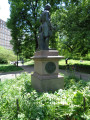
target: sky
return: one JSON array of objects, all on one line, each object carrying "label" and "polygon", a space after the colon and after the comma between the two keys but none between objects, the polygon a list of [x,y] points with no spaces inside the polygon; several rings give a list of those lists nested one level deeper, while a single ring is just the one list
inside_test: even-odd
[{"label": "sky", "polygon": [[9,7],[10,7],[8,3],[8,0],[0,0],[0,19],[5,20],[3,21],[7,21],[7,17],[8,19],[10,15]]}]

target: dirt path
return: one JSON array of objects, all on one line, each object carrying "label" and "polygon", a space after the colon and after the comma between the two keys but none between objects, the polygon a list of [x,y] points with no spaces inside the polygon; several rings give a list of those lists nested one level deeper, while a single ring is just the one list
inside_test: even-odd
[{"label": "dirt path", "polygon": [[[26,66],[21,66],[24,70],[23,71],[9,72],[4,73],[0,73],[0,80],[3,81],[5,79],[11,79],[16,77],[21,74],[21,73],[26,72],[30,74],[32,74],[30,73],[34,71],[34,67],[32,66],[28,66],[30,65]],[[87,74],[78,72],[74,72],[63,70],[60,69],[60,73],[68,76],[71,75],[75,75],[75,76],[80,78],[81,79],[85,80],[86,81],[90,81],[90,74]]]}]

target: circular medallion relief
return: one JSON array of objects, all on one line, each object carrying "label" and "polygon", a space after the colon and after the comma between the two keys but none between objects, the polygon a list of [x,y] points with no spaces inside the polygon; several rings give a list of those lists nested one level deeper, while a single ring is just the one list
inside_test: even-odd
[{"label": "circular medallion relief", "polygon": [[48,62],[45,67],[46,72],[48,73],[52,73],[56,70],[56,66],[54,62]]}]

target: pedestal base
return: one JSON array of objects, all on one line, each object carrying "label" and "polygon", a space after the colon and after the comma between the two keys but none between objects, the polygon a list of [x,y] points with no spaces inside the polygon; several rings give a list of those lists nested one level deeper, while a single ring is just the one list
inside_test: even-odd
[{"label": "pedestal base", "polygon": [[31,77],[31,82],[34,89],[36,89],[36,91],[41,92],[45,92],[52,91],[53,92],[59,89],[63,89],[64,87],[64,77],[59,75],[58,76],[54,78],[54,77],[51,78],[50,76],[50,79],[48,75],[47,79],[45,79],[41,76],[39,74],[38,78],[36,75],[32,74]]},{"label": "pedestal base", "polygon": [[56,50],[40,50],[42,51],[37,51],[33,57],[32,58],[34,61],[34,72],[31,76],[31,82],[34,89],[36,89],[36,91],[42,92],[46,92],[51,91],[53,92],[59,89],[63,89],[64,87],[64,81],[63,76],[59,75],[59,71],[58,62],[60,59],[63,59],[63,56],[59,56],[58,53],[58,51]]}]

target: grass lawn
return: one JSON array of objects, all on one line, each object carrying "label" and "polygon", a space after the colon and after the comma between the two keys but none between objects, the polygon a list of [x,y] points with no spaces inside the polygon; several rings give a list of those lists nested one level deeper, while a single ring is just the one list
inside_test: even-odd
[{"label": "grass lawn", "polygon": [[6,64],[0,64],[0,72],[6,72],[17,71],[24,70],[22,68],[18,66],[18,67],[14,65]]},{"label": "grass lawn", "polygon": [[[86,65],[90,66],[90,61],[84,60],[75,60],[72,59],[68,60],[68,62],[69,66],[70,64],[75,65],[73,64]],[[59,62],[60,65],[66,65],[65,60],[65,59],[61,60]]]},{"label": "grass lawn", "polygon": [[34,61],[32,60],[29,61],[24,63],[24,65],[34,65]]},{"label": "grass lawn", "polygon": [[[68,60],[68,64],[66,65],[65,59],[61,60],[59,62],[59,69],[63,69],[67,70],[65,69],[73,70],[73,67],[75,71],[76,69],[76,71],[90,74],[90,61],[84,60],[80,61],[82,60],[74,60],[72,59]],[[34,65],[34,61],[32,60],[29,61],[24,63],[24,65]]]},{"label": "grass lawn", "polygon": [[66,66],[66,63],[64,59],[60,61],[59,62],[59,68],[62,69],[76,70],[77,71],[90,74],[90,61],[82,60],[74,60],[72,59],[68,60],[68,64]]}]

